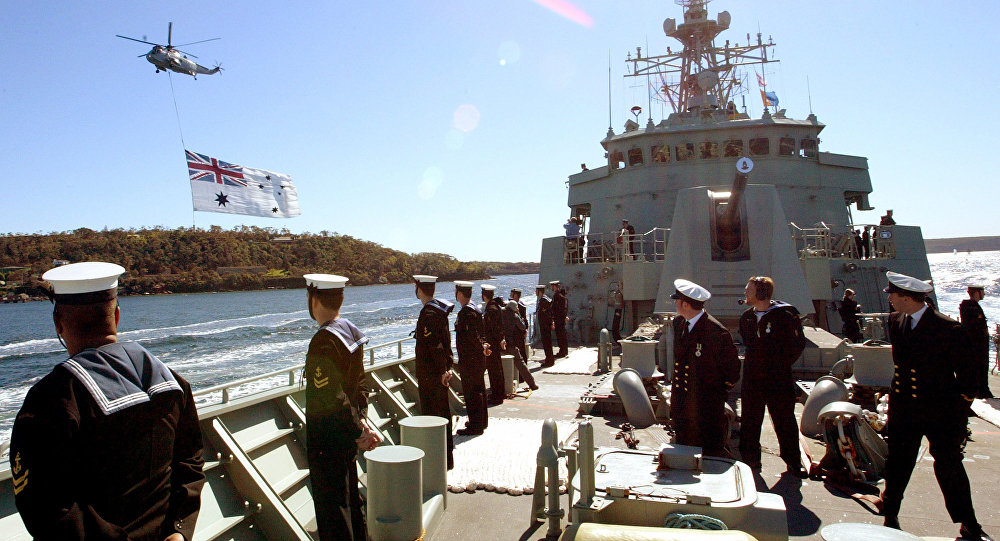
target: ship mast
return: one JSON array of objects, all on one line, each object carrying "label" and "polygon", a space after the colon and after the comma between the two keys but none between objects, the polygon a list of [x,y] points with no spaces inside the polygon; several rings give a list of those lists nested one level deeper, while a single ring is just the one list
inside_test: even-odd
[{"label": "ship mast", "polygon": [[759,32],[756,37],[756,44],[752,44],[748,33],[746,45],[732,44],[727,39],[723,47],[716,47],[715,39],[720,33],[729,28],[731,17],[727,11],[720,12],[716,20],[708,19],[707,4],[712,0],[674,0],[684,8],[684,22],[678,26],[673,18],[666,19],[663,24],[664,34],[681,42],[683,50],[673,53],[668,46],[667,55],[643,56],[641,47],[637,48],[635,57],[628,55],[627,63],[631,63],[631,72],[625,75],[631,77],[644,77],[651,76],[660,83],[659,92],[666,97],[675,113],[708,109],[716,109],[729,103],[732,96],[743,92],[743,74],[736,71],[738,67],[777,61],[768,57],[768,48],[774,46],[773,41],[763,42]]}]

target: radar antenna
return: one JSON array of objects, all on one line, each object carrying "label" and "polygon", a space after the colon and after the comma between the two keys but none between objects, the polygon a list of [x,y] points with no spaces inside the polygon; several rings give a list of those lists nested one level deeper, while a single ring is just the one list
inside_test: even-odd
[{"label": "radar antenna", "polygon": [[767,49],[775,45],[771,39],[764,43],[759,32],[754,43],[748,33],[745,46],[727,40],[722,48],[715,45],[715,37],[730,27],[731,15],[725,11],[719,13],[716,20],[709,19],[706,5],[712,0],[675,0],[684,10],[684,20],[679,26],[673,18],[666,19],[663,24],[665,35],[681,42],[682,50],[674,53],[668,46],[666,55],[643,56],[641,48],[637,48],[634,57],[630,54],[626,62],[631,64],[628,77],[653,77],[661,85],[657,90],[676,112],[719,108],[720,104],[726,105],[734,96],[745,93],[744,74],[737,68],[757,64],[763,64],[778,61],[768,57]]}]

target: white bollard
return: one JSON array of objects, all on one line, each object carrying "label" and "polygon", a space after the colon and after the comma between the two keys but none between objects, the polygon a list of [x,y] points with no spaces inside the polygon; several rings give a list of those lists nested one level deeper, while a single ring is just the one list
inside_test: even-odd
[{"label": "white bollard", "polygon": [[516,383],[518,374],[514,366],[514,355],[501,355],[501,359],[504,377],[504,391],[507,396],[513,394],[517,387]]},{"label": "white bollard", "polygon": [[422,492],[422,480],[421,463],[425,452],[414,447],[385,445],[364,453],[368,465],[367,506],[367,519],[369,535],[373,541],[411,541],[420,537],[423,533]]},{"label": "white bollard", "polygon": [[440,494],[444,500],[445,508],[447,507],[447,419],[435,416],[413,416],[399,420],[401,436],[401,444],[418,448],[424,452],[424,457],[422,463],[422,494],[425,501],[435,495]]}]

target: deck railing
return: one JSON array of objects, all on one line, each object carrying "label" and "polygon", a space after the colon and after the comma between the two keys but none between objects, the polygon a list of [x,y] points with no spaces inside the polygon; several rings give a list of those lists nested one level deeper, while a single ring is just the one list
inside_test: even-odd
[{"label": "deck railing", "polygon": [[660,261],[664,259],[670,230],[666,228],[653,228],[647,232],[630,235],[620,235],[618,231],[599,233],[590,233],[575,239],[564,239],[564,264],[598,263],[630,261]]},{"label": "deck railing", "polygon": [[[273,384],[266,387],[256,388],[240,395],[246,395],[264,391],[283,386],[294,386],[300,382],[304,363],[278,370],[225,383],[194,391],[193,396],[197,399],[220,393],[222,398],[218,401],[210,401],[206,400],[207,404],[224,404],[230,402],[233,392],[240,388],[274,378]],[[415,340],[411,337],[403,338],[372,346],[366,348],[367,359],[365,371],[369,371],[376,366],[376,360],[379,366],[392,363],[411,360],[412,356],[404,357],[404,342]],[[378,352],[389,349],[395,347],[395,357],[392,353],[380,355]]]},{"label": "deck railing", "polygon": [[[817,226],[809,228],[801,228],[791,221],[789,225],[800,259],[818,258],[839,259],[894,259],[896,254],[891,226],[877,226],[869,224],[849,224],[845,227],[846,231],[838,233],[821,221]],[[864,257],[863,244],[861,251],[853,235],[854,229],[871,228],[873,232],[868,251],[868,256]]]}]

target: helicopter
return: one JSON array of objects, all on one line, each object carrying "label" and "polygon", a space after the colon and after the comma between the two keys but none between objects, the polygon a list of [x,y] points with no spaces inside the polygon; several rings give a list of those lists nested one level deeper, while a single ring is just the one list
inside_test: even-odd
[{"label": "helicopter", "polygon": [[156,73],[168,70],[193,76],[196,80],[198,74],[211,75],[219,72],[222,68],[218,65],[213,68],[208,68],[193,61],[187,57],[198,58],[195,55],[181,51],[175,47],[191,45],[221,39],[215,38],[182,44],[177,46],[172,45],[172,21],[168,25],[168,44],[164,45],[120,35],[115,36],[125,39],[147,44],[153,45],[153,49],[139,57],[144,57],[157,68]]}]

